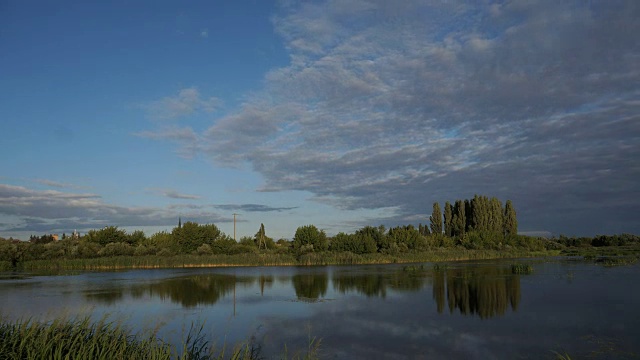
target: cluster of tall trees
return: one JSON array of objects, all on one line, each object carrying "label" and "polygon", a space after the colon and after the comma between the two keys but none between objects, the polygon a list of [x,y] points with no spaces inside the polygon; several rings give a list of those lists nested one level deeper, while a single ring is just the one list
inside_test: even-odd
[{"label": "cluster of tall trees", "polygon": [[474,232],[494,236],[501,236],[506,238],[517,235],[517,229],[518,225],[515,209],[511,200],[507,200],[504,206],[500,200],[494,197],[490,198],[486,196],[475,195],[473,199],[457,200],[452,205],[449,201],[445,202],[443,213],[438,202],[434,203],[429,226],[419,225],[419,231],[422,235],[435,234],[443,234],[449,237],[461,237],[470,232]]}]

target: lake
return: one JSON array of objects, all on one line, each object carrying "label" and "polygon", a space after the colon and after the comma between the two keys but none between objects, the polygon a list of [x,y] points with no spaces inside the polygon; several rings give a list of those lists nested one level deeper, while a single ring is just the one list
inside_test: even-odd
[{"label": "lake", "polygon": [[[606,267],[571,259],[528,259],[456,262],[450,262],[436,270],[433,264],[302,267],[259,267],[135,270],[115,272],[90,272],[49,276],[38,276],[24,273],[0,274],[0,314],[9,319],[26,318],[45,320],[61,316],[90,315],[97,320],[108,314],[110,320],[122,321],[135,331],[157,329],[158,337],[178,345],[192,324],[201,325],[206,335],[219,345],[253,339],[262,345],[262,354],[271,357],[283,354],[285,343],[289,356],[305,349],[311,338],[321,339],[320,355],[324,358],[351,359],[455,359],[554,358],[552,351],[567,352],[573,358],[638,358],[640,351],[640,265]],[[516,262],[530,264],[535,269],[531,275],[513,275],[510,265]]]}]

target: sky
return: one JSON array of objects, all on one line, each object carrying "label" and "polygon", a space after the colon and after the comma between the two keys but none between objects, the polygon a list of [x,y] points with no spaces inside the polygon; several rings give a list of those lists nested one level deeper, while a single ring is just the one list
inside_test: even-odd
[{"label": "sky", "polygon": [[514,202],[523,234],[588,236],[640,232],[640,7],[638,0],[547,1],[365,0],[116,1],[58,1],[0,0],[0,237],[27,238],[31,234],[84,232],[110,225],[152,233],[176,227],[178,220],[214,224],[233,237],[235,212],[237,238],[254,235],[263,222],[268,237],[292,239],[297,227],[311,223],[331,235],[373,225],[427,224],[433,203],[472,198],[476,193]]}]

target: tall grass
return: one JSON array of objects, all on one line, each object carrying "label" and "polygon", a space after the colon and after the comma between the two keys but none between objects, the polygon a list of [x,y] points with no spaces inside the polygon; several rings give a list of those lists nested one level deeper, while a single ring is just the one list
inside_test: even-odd
[{"label": "tall grass", "polygon": [[527,264],[523,264],[519,263],[520,264],[512,264],[511,267],[511,272],[514,274],[532,274],[533,272],[533,268],[531,265]]},{"label": "tall grass", "polygon": [[312,252],[298,255],[277,253],[252,253],[228,255],[186,255],[164,256],[151,255],[141,256],[123,256],[77,259],[31,260],[20,263],[20,270],[31,271],[43,270],[52,271],[77,270],[107,270],[157,268],[221,267],[240,266],[294,266],[372,264],[455,261],[460,260],[471,260],[543,256],[556,255],[554,251],[534,252],[526,250],[472,250],[461,248],[438,248],[433,250],[392,254],[375,253],[371,254],[356,254],[349,252],[322,252],[318,253]]},{"label": "tall grass", "polygon": [[[251,341],[238,344],[228,351],[226,345],[219,350],[211,346],[203,333],[203,326],[197,327],[193,324],[180,349],[170,345],[157,338],[153,332],[142,334],[132,334],[119,323],[109,321],[105,318],[93,323],[88,316],[83,318],[69,319],[59,318],[47,323],[41,323],[30,320],[20,320],[13,322],[1,321],[0,326],[0,359],[19,359],[32,360],[48,359],[55,360],[92,359],[105,360],[109,359],[196,360],[230,359],[241,360],[262,359],[261,348]],[[308,349],[304,353],[294,355],[290,359],[318,359],[320,341],[310,337]],[[283,358],[288,359],[286,345]]]}]

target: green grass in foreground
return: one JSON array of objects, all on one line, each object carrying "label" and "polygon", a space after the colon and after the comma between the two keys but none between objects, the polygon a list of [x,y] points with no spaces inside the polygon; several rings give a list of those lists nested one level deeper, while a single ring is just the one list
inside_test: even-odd
[{"label": "green grass in foreground", "polygon": [[[159,339],[152,333],[144,335],[132,335],[121,324],[105,321],[91,322],[89,317],[74,320],[58,319],[48,323],[40,323],[29,320],[12,322],[2,321],[0,325],[0,359],[25,359],[32,360],[49,359],[53,360],[64,359],[169,359],[192,360],[223,359],[243,360],[248,359],[261,359],[260,347],[250,341],[238,344],[230,351],[226,351],[226,346],[219,350],[211,348],[202,334],[202,328],[192,327],[181,349],[177,349]],[[291,359],[318,359],[320,342],[311,337],[305,354],[295,354]],[[286,347],[282,358],[288,358]]]},{"label": "green grass in foreground", "polygon": [[212,255],[140,256],[126,256],[78,259],[36,260],[26,261],[20,264],[19,270],[29,271],[40,270],[54,271],[65,270],[106,270],[129,269],[158,268],[215,267],[244,266],[295,266],[326,265],[377,264],[431,262],[509,258],[548,256],[558,255],[558,251],[498,250],[487,250],[449,249],[443,248],[422,252],[414,252],[395,254],[354,254],[349,252],[339,253],[326,252],[322,253],[309,253],[298,256],[287,254],[266,253],[262,254]]}]

